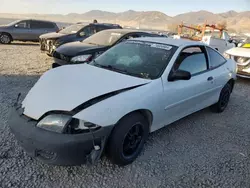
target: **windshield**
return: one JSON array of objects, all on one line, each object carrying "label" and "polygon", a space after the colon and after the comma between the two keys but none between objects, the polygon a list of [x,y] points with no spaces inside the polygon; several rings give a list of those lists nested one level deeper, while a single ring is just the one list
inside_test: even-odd
[{"label": "windshield", "polygon": [[99,45],[104,46],[108,46],[112,45],[118,41],[123,35],[122,33],[116,32],[114,30],[110,31],[108,30],[104,30],[106,31],[102,31],[95,34],[91,36],[83,41],[85,43]]},{"label": "windshield", "polygon": [[250,38],[248,38],[242,46],[242,48],[250,48]]},{"label": "windshield", "polygon": [[19,20],[15,21],[14,21],[8,24],[5,25],[7,26],[11,26],[16,24],[21,21]]},{"label": "windshield", "polygon": [[60,30],[59,33],[66,34],[72,34],[76,33],[80,30],[85,26],[87,25],[80,24],[77,24],[69,26],[64,29]]},{"label": "windshield", "polygon": [[158,44],[149,42],[133,41],[125,41],[115,46],[98,57],[93,61],[89,64],[91,65],[100,67],[125,74],[126,74],[147,79],[155,79],[161,76],[161,75],[165,69],[177,47],[169,45],[163,44]]}]

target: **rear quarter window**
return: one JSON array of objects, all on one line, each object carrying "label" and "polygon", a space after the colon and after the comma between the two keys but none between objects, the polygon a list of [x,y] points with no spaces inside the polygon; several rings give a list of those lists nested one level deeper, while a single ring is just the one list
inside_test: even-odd
[{"label": "rear quarter window", "polygon": [[45,29],[55,28],[55,25],[53,23],[40,21],[32,21],[31,27],[34,29],[42,29],[47,28]]},{"label": "rear quarter window", "polygon": [[213,48],[207,47],[206,47],[210,61],[209,64],[209,68],[212,69],[220,66],[226,62],[226,59],[215,50],[211,49]]},{"label": "rear quarter window", "polygon": [[55,28],[55,24],[48,22],[42,22],[41,25],[43,28]]}]

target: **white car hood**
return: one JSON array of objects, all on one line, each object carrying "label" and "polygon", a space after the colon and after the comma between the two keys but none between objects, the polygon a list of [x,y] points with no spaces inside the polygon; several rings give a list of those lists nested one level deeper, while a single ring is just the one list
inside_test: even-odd
[{"label": "white car hood", "polygon": [[47,112],[52,111],[70,111],[72,110],[81,104],[89,100],[107,93],[148,83],[150,82],[150,80],[134,77],[111,71],[86,64],[82,64],[80,65],[68,65],[53,69],[50,70],[43,75],[29,92],[26,97],[22,103],[22,107],[24,108],[24,114],[27,116],[36,120],[38,119]]},{"label": "white car hood", "polygon": [[233,56],[246,57],[250,57],[250,48],[246,48],[236,47],[238,48],[233,48],[228,50],[227,52],[226,50],[226,53]]}]

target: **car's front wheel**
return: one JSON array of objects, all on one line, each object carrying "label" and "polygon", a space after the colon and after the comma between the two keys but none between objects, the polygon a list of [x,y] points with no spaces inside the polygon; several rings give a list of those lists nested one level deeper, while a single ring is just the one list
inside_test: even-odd
[{"label": "car's front wheel", "polygon": [[212,106],[211,105],[211,110],[214,112],[220,113],[224,111],[226,108],[229,102],[231,93],[232,92],[232,88],[230,84],[228,82],[223,88],[221,91],[220,95],[219,100],[217,103]]},{"label": "car's front wheel", "polygon": [[0,43],[5,44],[10,44],[11,43],[11,39],[10,35],[6,34],[7,33],[4,33],[0,34]]},{"label": "car's front wheel", "polygon": [[122,166],[127,165],[133,162],[138,156],[141,152],[143,148],[144,144],[147,139],[149,132],[149,124],[145,117],[138,112],[136,112],[128,115],[121,119],[115,127],[109,139],[106,150],[107,150],[107,154],[110,160],[115,164]]}]

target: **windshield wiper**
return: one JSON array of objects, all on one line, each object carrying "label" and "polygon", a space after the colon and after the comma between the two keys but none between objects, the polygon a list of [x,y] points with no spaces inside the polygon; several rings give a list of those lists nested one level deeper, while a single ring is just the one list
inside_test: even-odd
[{"label": "windshield wiper", "polygon": [[126,70],[122,70],[114,67],[115,66],[109,65],[101,65],[95,62],[95,66],[96,65],[102,68],[115,71],[115,72],[126,73],[128,72]]},{"label": "windshield wiper", "polygon": [[143,74],[137,73],[133,73],[126,71],[128,70],[123,69],[119,69],[114,67],[115,66],[109,65],[104,65],[98,64],[94,59],[93,61],[93,65],[99,67],[109,70],[110,70],[121,73],[128,75],[129,75],[142,78],[147,79],[151,79]]}]

